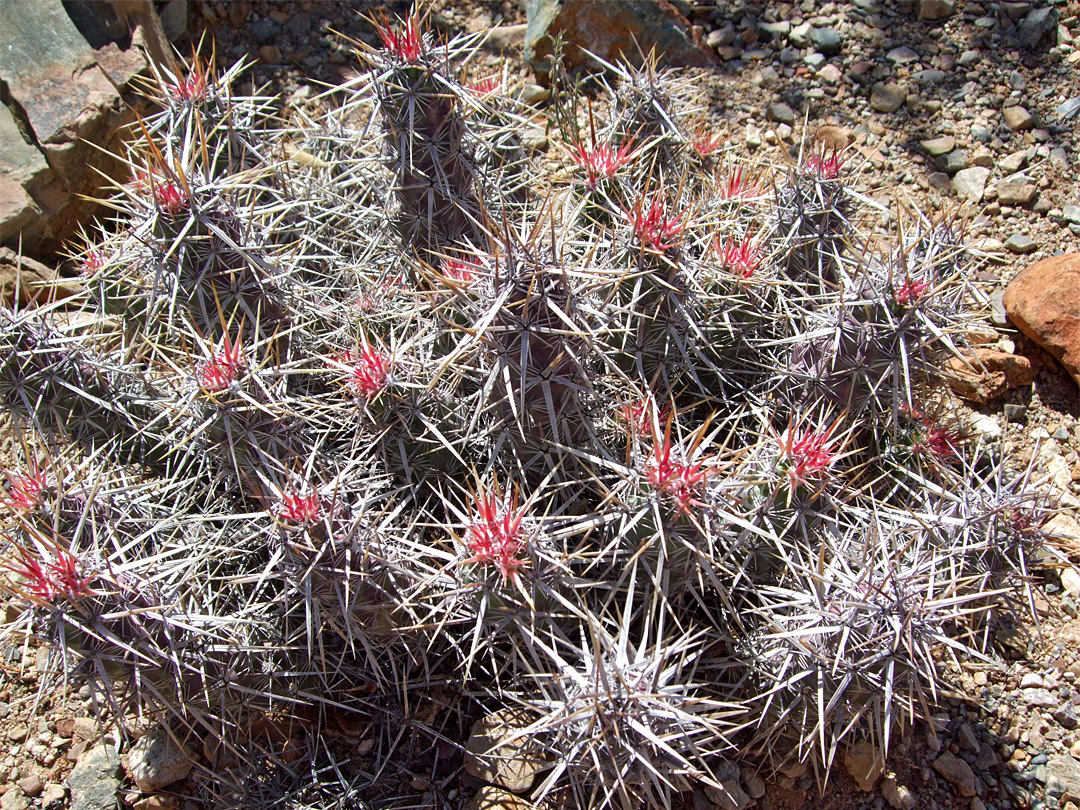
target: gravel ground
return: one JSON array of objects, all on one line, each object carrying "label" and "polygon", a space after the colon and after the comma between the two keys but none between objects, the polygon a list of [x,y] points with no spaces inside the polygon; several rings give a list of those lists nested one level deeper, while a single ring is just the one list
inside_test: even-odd
[{"label": "gravel ground", "polygon": [[[1039,371],[1034,381],[986,404],[958,404],[971,433],[1000,444],[1012,467],[1051,477],[1049,495],[1065,509],[1054,523],[1080,561],[1080,395],[1073,380],[1052,360],[1009,326],[993,303],[1009,280],[1031,261],[1078,249],[1080,222],[1068,222],[1065,207],[1080,204],[1080,124],[1059,122],[1056,109],[1080,93],[1080,52],[1070,40],[1080,36],[1080,2],[1054,2],[1060,21],[1057,46],[1032,52],[1018,47],[1019,26],[1037,2],[959,2],[943,21],[919,21],[913,2],[858,0],[851,3],[678,3],[722,59],[722,68],[695,77],[706,94],[708,124],[737,152],[777,166],[826,127],[825,137],[851,138],[848,161],[858,188],[883,206],[877,226],[885,236],[900,215],[961,216],[981,248],[997,257],[979,277],[994,327],[985,337],[991,346],[1030,358]],[[761,808],[955,808],[989,810],[1019,807],[1076,809],[1080,801],[1080,760],[1080,711],[1080,576],[1059,567],[1035,568],[1030,585],[1038,623],[1021,622],[997,633],[998,662],[942,662],[955,693],[944,696],[932,724],[916,724],[894,745],[883,775],[869,791],[861,790],[839,761],[828,789],[821,794],[807,773],[743,775],[743,782]],[[341,82],[359,69],[347,39],[375,43],[372,27],[349,2],[193,2],[189,4],[187,40],[213,39],[221,67],[247,54],[258,61],[250,75],[294,107],[318,108],[321,85]],[[76,761],[90,769],[87,751],[101,749],[93,706],[85,694],[40,690],[48,655],[33,647],[7,648],[0,655],[0,787],[3,810],[97,809],[60,787]],[[430,7],[428,24],[449,34],[510,25],[493,37],[477,71],[495,71],[505,56],[509,83],[537,95],[533,75],[522,60],[524,11],[515,2],[438,1]],[[191,779],[148,798],[128,789],[120,797],[138,810],[193,810]],[[344,726],[328,736],[332,745],[363,758],[363,730]],[[465,775],[450,793],[423,806],[460,807],[480,785]],[[554,135],[533,141],[553,164],[562,160]],[[406,4],[363,5],[361,11],[404,14]],[[107,764],[89,777],[111,785],[116,766]],[[702,794],[687,806],[713,807]],[[544,107],[539,104],[535,127],[544,128]]]}]

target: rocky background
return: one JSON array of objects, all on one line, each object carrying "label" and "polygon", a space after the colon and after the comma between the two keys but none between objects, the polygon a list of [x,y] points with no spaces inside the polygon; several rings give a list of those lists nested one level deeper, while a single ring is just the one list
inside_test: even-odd
[{"label": "rocky background", "polygon": [[[708,95],[703,115],[732,148],[780,168],[815,141],[844,149],[857,187],[877,204],[882,235],[906,215],[962,218],[977,249],[995,258],[994,270],[978,277],[992,325],[978,335],[978,355],[954,360],[954,384],[970,433],[998,447],[1013,473],[1030,474],[1059,512],[1047,528],[1080,563],[1080,39],[1080,2],[1070,1],[855,0],[851,2],[621,2],[437,0],[427,8],[429,26],[447,32],[491,30],[477,74],[504,69],[508,86],[536,107],[534,124],[522,139],[540,160],[565,166],[565,148],[546,127],[544,81],[551,33],[563,32],[571,60],[590,68],[579,43],[607,59],[658,42],[668,65],[691,66]],[[360,13],[405,14],[405,3],[99,0],[7,2],[0,6],[0,281],[6,302],[44,298],[46,281],[61,294],[77,285],[59,251],[99,207],[86,199],[125,168],[107,154],[144,110],[136,89],[150,59],[169,60],[199,45],[224,68],[245,55],[255,63],[246,80],[280,94],[283,115],[332,103],[322,85],[341,83],[359,70],[349,39],[375,44],[374,29]],[[1031,583],[1039,623],[998,631],[999,662],[953,662],[954,694],[945,695],[931,723],[910,728],[884,764],[870,747],[852,749],[823,795],[807,773],[731,773],[728,796],[688,796],[687,807],[838,808],[1064,808],[1080,806],[1080,572],[1035,560]],[[206,758],[149,732],[134,744],[111,737],[98,725],[87,694],[46,692],[48,651],[0,642],[0,809],[107,810],[120,804],[142,810],[194,810],[192,783]],[[460,779],[425,806],[523,808],[525,802],[503,789],[531,777],[524,762],[502,774],[483,773],[467,755]],[[344,727],[336,743],[364,757],[364,730]]]}]

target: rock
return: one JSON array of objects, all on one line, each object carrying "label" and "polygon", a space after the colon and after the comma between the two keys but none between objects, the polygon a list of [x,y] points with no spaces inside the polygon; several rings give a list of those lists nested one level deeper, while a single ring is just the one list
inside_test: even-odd
[{"label": "rock", "polygon": [[797,48],[806,48],[810,43],[810,36],[812,29],[811,23],[805,22],[792,28],[788,37],[789,44]]},{"label": "rock", "polygon": [[1026,150],[1019,150],[1008,155],[1000,160],[999,165],[1004,174],[1009,175],[1016,173],[1024,167],[1027,163],[1027,154]]},{"label": "rock", "polygon": [[18,724],[11,727],[7,733],[7,737],[10,742],[18,744],[26,740],[29,733],[29,728],[24,724]]},{"label": "rock", "polygon": [[972,797],[976,795],[975,775],[970,766],[963,760],[946,750],[936,758],[932,764],[933,770],[947,780],[962,797]]},{"label": "rock", "polygon": [[881,792],[889,806],[897,810],[914,810],[916,804],[915,797],[911,790],[905,786],[898,783],[894,776],[889,776],[884,780]]},{"label": "rock", "polygon": [[128,769],[137,787],[144,793],[152,793],[187,777],[193,767],[194,763],[190,753],[171,736],[165,728],[159,728],[138,739],[132,746],[128,754]]},{"label": "rock", "polygon": [[1003,297],[1003,303],[1010,320],[1041,347],[1058,359],[1080,384],[1080,253],[1072,253],[1041,260],[1027,267],[1010,283]]},{"label": "rock", "polygon": [[1006,242],[1006,247],[1010,252],[1020,255],[1025,255],[1033,252],[1038,249],[1038,244],[1033,240],[1022,234],[1012,234]]},{"label": "rock", "polygon": [[969,202],[976,203],[981,201],[985,190],[986,182],[990,174],[990,170],[984,167],[971,167],[958,172],[953,179],[953,186],[958,196]]},{"label": "rock", "polygon": [[[1053,711],[1053,718],[1061,727],[1071,730],[1077,728],[1080,722],[1071,703],[1067,703],[1059,707]],[[1077,581],[1080,582],[1080,576]]]},{"label": "rock", "polygon": [[843,37],[837,30],[830,28],[815,28],[810,31],[809,38],[810,42],[818,52],[827,56],[835,55],[841,52],[843,44]]},{"label": "rock", "polygon": [[50,783],[45,788],[41,798],[41,804],[42,810],[62,810],[67,800],[67,789],[62,785],[54,783]]},{"label": "rock", "polygon": [[843,73],[837,65],[831,63],[827,64],[818,71],[817,76],[825,85],[836,85],[840,83],[843,77]]},{"label": "rock", "polygon": [[753,800],[758,800],[765,796],[767,789],[764,780],[758,775],[753,772],[748,774],[744,774],[743,781],[746,791]]},{"label": "rock", "polygon": [[1012,131],[1025,131],[1034,128],[1034,117],[1028,110],[1020,106],[1006,107],[1003,111],[1003,116],[1006,123]]},{"label": "rock", "polygon": [[1059,16],[1057,10],[1049,6],[1040,8],[1033,8],[1024,18],[1018,27],[1018,36],[1021,46],[1029,50],[1035,50],[1043,43],[1044,39],[1051,45],[1056,44],[1056,34],[1058,27]]},{"label": "rock", "polygon": [[946,135],[936,138],[922,141],[921,145],[924,151],[932,157],[939,157],[953,151],[955,148],[956,142],[954,136]]},{"label": "rock", "polygon": [[79,760],[67,779],[71,794],[70,810],[115,810],[121,765],[115,747],[108,745],[100,745],[87,751]]},{"label": "rock", "polygon": [[907,90],[902,84],[891,82],[879,82],[873,86],[870,101],[871,106],[875,111],[885,113],[892,113],[898,110],[904,103],[907,97]]},{"label": "rock", "polygon": [[469,774],[487,782],[493,783],[515,793],[523,792],[530,789],[537,773],[546,763],[541,750],[528,735],[516,734],[521,729],[527,727],[530,717],[524,712],[507,709],[485,716],[475,722],[465,748],[464,767]]},{"label": "rock", "polygon": [[892,49],[886,55],[886,60],[894,64],[907,64],[919,61],[919,54],[907,46],[901,46]]},{"label": "rock", "polygon": [[716,778],[720,785],[720,789],[709,786],[705,786],[705,793],[715,807],[721,810],[744,810],[752,801],[750,795],[745,792],[742,786],[738,770],[734,764],[727,760],[722,760],[717,763],[715,772]]},{"label": "rock", "polygon": [[842,151],[855,142],[855,135],[848,128],[836,126],[821,126],[816,130],[813,141],[827,151]]},{"label": "rock", "polygon": [[521,133],[520,140],[521,146],[527,153],[532,154],[548,150],[548,139],[543,129],[532,127],[528,127]]},{"label": "rock", "polygon": [[0,810],[28,810],[29,803],[25,794],[20,787],[16,785],[11,787],[5,791],[0,799]]},{"label": "rock", "polygon": [[534,805],[523,798],[502,788],[490,785],[484,785],[465,806],[463,810],[533,810]]},{"label": "rock", "polygon": [[1049,539],[1067,553],[1074,554],[1080,553],[1080,523],[1070,515],[1064,512],[1055,515],[1042,526],[1042,531]]},{"label": "rock", "polygon": [[796,119],[795,114],[791,107],[781,102],[771,102],[766,109],[766,119],[778,123],[794,125]]},{"label": "rock", "polygon": [[879,753],[871,742],[867,740],[859,740],[849,747],[845,755],[844,762],[846,770],[855,780],[862,791],[872,791],[883,770],[883,760]]},{"label": "rock", "polygon": [[996,186],[999,204],[1015,206],[1028,204],[1037,195],[1037,187],[1022,176],[1016,176],[998,182]]},{"label": "rock", "polygon": [[1072,224],[1080,224],[1080,206],[1076,205],[1065,205],[1062,210],[1061,217],[1063,221]]},{"label": "rock", "polygon": [[1020,686],[1021,689],[1034,688],[1040,688],[1044,686],[1044,680],[1039,674],[1030,672],[1023,675],[1021,679]]},{"label": "rock", "polygon": [[968,401],[983,404],[1003,395],[1008,388],[1004,372],[989,373],[970,368],[962,358],[950,358],[947,364],[950,386],[956,395]]},{"label": "rock", "polygon": [[759,24],[758,29],[767,36],[766,37],[770,42],[774,39],[783,39],[787,37],[791,30],[791,23],[786,20],[782,20],[772,23],[764,22]]},{"label": "rock", "polygon": [[73,720],[71,727],[71,736],[73,740],[88,741],[96,739],[99,735],[100,728],[96,720],[92,718],[84,717],[78,717]]},{"label": "rock", "polygon": [[501,51],[511,46],[524,43],[528,25],[524,24],[496,26],[488,31],[484,43],[486,47]]},{"label": "rock", "polygon": [[562,34],[565,44],[564,56],[569,67],[596,67],[595,62],[585,53],[584,48],[611,63],[624,59],[640,65],[643,56],[654,50],[663,64],[680,67],[709,67],[718,64],[717,58],[674,5],[664,0],[609,0],[600,3],[587,0],[527,0],[525,4],[528,23],[525,38],[525,57],[538,75],[546,75],[551,71],[548,62],[554,36]]},{"label": "rock", "polygon": [[1047,764],[1046,795],[1058,798],[1060,805],[1069,802],[1080,803],[1080,763],[1070,755],[1062,755],[1051,758]]},{"label": "rock", "polygon": [[955,4],[954,0],[919,0],[918,5],[918,20],[940,20],[950,17],[953,13],[955,8]]},{"label": "rock", "polygon": [[44,791],[44,784],[40,777],[36,774],[30,774],[18,780],[17,784],[22,790],[25,795],[32,798],[39,796]]},{"label": "rock", "polygon": [[1044,688],[1031,688],[1022,690],[1022,699],[1027,706],[1035,708],[1055,708],[1058,704],[1058,699],[1056,695],[1049,690]]},{"label": "rock", "polygon": [[281,24],[274,20],[267,18],[259,18],[248,24],[247,29],[252,36],[260,45],[271,44],[278,36],[281,29]]},{"label": "rock", "polygon": [[963,150],[953,150],[942,156],[937,161],[939,168],[950,175],[954,175],[963,170],[969,167],[969,162],[967,153]]},{"label": "rock", "polygon": [[53,269],[26,256],[21,256],[10,248],[0,247],[0,302],[10,306],[17,303],[24,306],[30,303],[43,303],[49,300],[58,300],[78,294],[81,290],[81,286],[78,282],[59,278]]},{"label": "rock", "polygon": [[134,803],[131,810],[174,810],[178,807],[180,802],[179,797],[169,794],[161,793],[142,798]]}]

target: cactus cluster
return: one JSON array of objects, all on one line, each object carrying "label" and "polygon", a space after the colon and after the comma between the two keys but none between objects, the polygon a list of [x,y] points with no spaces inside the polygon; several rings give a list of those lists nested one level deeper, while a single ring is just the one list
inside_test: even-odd
[{"label": "cactus cluster", "polygon": [[566,76],[554,78],[564,170],[545,178],[516,139],[533,115],[495,78],[468,77],[476,36],[439,43],[413,19],[377,25],[383,48],[363,48],[367,76],[326,96],[344,102],[320,119],[276,119],[273,99],[232,93],[242,64],[219,76],[195,61],[187,77],[158,74],[154,92],[162,110],[134,132],[126,160],[133,176],[108,201],[115,213],[75,250],[87,291],[80,305],[0,313],[0,396],[25,453],[25,468],[8,472],[4,531],[11,589],[29,603],[20,626],[56,645],[68,676],[86,678],[105,713],[152,715],[204,741],[207,789],[258,804],[288,758],[259,724],[301,721],[310,729],[352,714],[377,729],[379,768],[409,768],[406,738],[462,745],[471,718],[510,708],[545,766],[533,792],[579,807],[669,806],[672,795],[701,785],[719,790],[730,759],[807,764],[823,779],[844,745],[869,737],[884,755],[897,728],[931,712],[940,684],[938,652],[990,656],[991,629],[1016,609],[1008,590],[1022,579],[1025,548],[1039,540],[1039,503],[953,423],[936,369],[965,339],[970,268],[957,221],[916,222],[887,246],[866,236],[864,199],[850,188],[845,155],[811,153],[782,168],[742,162],[688,114],[691,87],[668,72],[612,65],[612,85],[584,110]]}]

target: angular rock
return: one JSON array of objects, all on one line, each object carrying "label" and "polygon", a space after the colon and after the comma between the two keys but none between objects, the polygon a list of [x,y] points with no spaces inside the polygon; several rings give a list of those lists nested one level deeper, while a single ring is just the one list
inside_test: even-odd
[{"label": "angular rock", "polygon": [[878,112],[889,113],[897,111],[904,103],[907,97],[907,89],[902,84],[891,82],[879,82],[873,86],[870,100],[871,108]]},{"label": "angular rock", "polygon": [[525,57],[539,76],[550,73],[548,61],[554,36],[561,34],[566,44],[564,55],[569,67],[597,67],[583,48],[612,63],[621,59],[640,64],[642,54],[648,55],[654,49],[662,64],[680,67],[708,67],[718,64],[717,58],[674,5],[666,0],[608,0],[604,3],[585,0],[526,0],[528,26],[525,38]]},{"label": "angular rock", "polygon": [[969,167],[969,160],[966,151],[958,149],[949,152],[937,159],[938,168],[950,175],[954,175],[963,170]]},{"label": "angular rock", "polygon": [[36,774],[30,774],[18,780],[17,784],[27,796],[33,798],[38,796],[44,791],[44,784],[40,777]]},{"label": "angular rock", "polygon": [[855,780],[861,790],[866,791],[872,791],[883,770],[884,763],[880,754],[872,743],[867,740],[859,740],[850,747],[845,754],[844,763],[846,770]]},{"label": "angular rock", "polygon": [[1012,206],[1025,205],[1031,202],[1037,193],[1037,187],[1022,176],[1001,180],[996,186],[999,204]]},{"label": "angular rock", "polygon": [[889,806],[897,810],[913,810],[916,806],[915,796],[909,788],[897,782],[895,777],[890,776],[884,780],[882,787],[882,794]]},{"label": "angular rock", "polygon": [[720,784],[720,789],[709,786],[705,786],[705,793],[715,807],[721,810],[743,810],[751,803],[751,797],[743,789],[738,770],[733,763],[727,760],[721,760],[717,765],[715,773],[717,780]]},{"label": "angular rock", "polygon": [[0,798],[0,810],[28,810],[29,804],[27,797],[22,789],[17,784],[7,789]]},{"label": "angular rock", "polygon": [[1058,27],[1059,17],[1057,10],[1051,7],[1047,6],[1039,8],[1032,8],[1018,26],[1018,36],[1022,47],[1031,50],[1036,50],[1042,44],[1056,45],[1056,35]]},{"label": "angular rock", "polygon": [[181,745],[164,728],[159,728],[137,740],[128,752],[128,769],[138,788],[145,793],[152,793],[187,777],[194,765],[191,754]]},{"label": "angular rock", "polygon": [[919,0],[918,5],[918,20],[939,20],[947,18],[951,16],[955,9],[955,4],[954,0]]},{"label": "angular rock", "polygon": [[1012,234],[1006,242],[1006,247],[1010,252],[1020,255],[1025,255],[1033,252],[1038,249],[1038,243],[1023,234]]},{"label": "angular rock", "polygon": [[20,256],[10,248],[0,247],[0,302],[10,306],[17,302],[24,306],[32,302],[39,303],[48,300],[57,300],[78,294],[81,290],[81,285],[76,281],[59,278],[53,269],[26,256]]},{"label": "angular rock", "polygon": [[1007,380],[1003,371],[990,372],[971,365],[968,359],[953,356],[946,364],[949,385],[957,396],[968,401],[983,404],[1001,396],[1008,390]]},{"label": "angular rock", "polygon": [[485,716],[475,722],[465,747],[464,768],[471,775],[515,793],[523,792],[530,789],[537,773],[547,764],[541,749],[528,734],[519,734],[520,730],[527,727],[530,719],[526,713],[509,709]]},{"label": "angular rock", "polygon": [[816,51],[827,56],[839,54],[843,45],[843,38],[839,31],[831,28],[815,28],[811,30],[809,37],[811,44],[815,47]]},{"label": "angular rock", "polygon": [[110,745],[99,745],[83,754],[67,779],[71,794],[70,810],[113,810],[116,806],[117,794],[121,764],[115,748]]},{"label": "angular rock", "polygon": [[41,797],[41,804],[42,810],[61,810],[65,805],[67,801],[67,790],[63,785],[52,783],[46,786]]},{"label": "angular rock", "polygon": [[1080,803],[1080,763],[1070,755],[1062,755],[1051,758],[1047,763],[1046,794],[1059,799],[1059,804],[1063,805],[1067,802]]},{"label": "angular rock", "polygon": [[940,157],[954,150],[956,142],[954,136],[946,135],[936,138],[922,141],[920,146],[932,157]]},{"label": "angular rock", "polygon": [[781,102],[771,102],[766,109],[766,120],[784,124],[794,125],[796,119],[795,113],[790,106]]},{"label": "angular rock", "polygon": [[981,201],[985,192],[986,182],[990,174],[990,170],[984,167],[972,167],[960,171],[953,177],[953,186],[958,196],[969,202],[976,203]]},{"label": "angular rock", "polygon": [[947,780],[961,796],[970,798],[975,796],[977,792],[974,773],[968,763],[951,753],[947,751],[937,757],[932,764],[933,770]]},{"label": "angular rock", "polygon": [[1003,117],[1006,123],[1012,131],[1025,131],[1034,128],[1034,117],[1025,107],[1018,106],[1006,107],[1003,111]]},{"label": "angular rock", "polygon": [[1041,260],[1027,267],[1010,283],[1003,297],[1003,304],[1010,320],[1041,347],[1058,359],[1080,385],[1080,253],[1072,253]]}]

